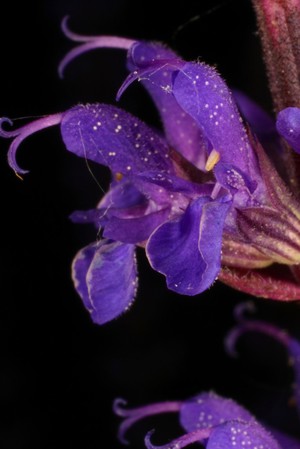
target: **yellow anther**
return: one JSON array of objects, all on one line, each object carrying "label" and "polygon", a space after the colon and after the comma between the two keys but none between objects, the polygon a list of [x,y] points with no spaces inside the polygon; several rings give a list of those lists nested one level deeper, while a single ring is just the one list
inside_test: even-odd
[{"label": "yellow anther", "polygon": [[206,171],[211,171],[219,161],[220,159],[220,153],[213,149],[209,155],[207,159],[205,167]]},{"label": "yellow anther", "polygon": [[116,181],[121,181],[123,178],[123,174],[119,172],[117,172],[116,171],[115,176]]},{"label": "yellow anther", "polygon": [[19,173],[15,171],[15,174],[22,182],[24,179]]}]

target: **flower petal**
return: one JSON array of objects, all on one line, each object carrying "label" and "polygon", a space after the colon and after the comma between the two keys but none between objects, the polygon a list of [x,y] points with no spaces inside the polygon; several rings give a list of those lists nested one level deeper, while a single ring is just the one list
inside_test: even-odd
[{"label": "flower petal", "polygon": [[213,201],[206,196],[191,203],[183,215],[160,226],[152,235],[149,240],[146,248],[149,261],[154,269],[166,275],[168,287],[178,293],[191,296],[200,293],[209,287],[217,277],[220,267],[220,257],[223,226],[230,203]]},{"label": "flower petal", "polygon": [[236,420],[251,421],[255,418],[244,408],[231,399],[221,397],[213,392],[205,392],[183,403],[180,409],[180,423],[188,433],[189,432],[199,429],[203,429],[216,426],[230,420]]},{"label": "flower petal", "polygon": [[139,216],[128,218],[121,218],[112,215],[114,212],[108,212],[107,220],[104,226],[103,236],[107,238],[115,239],[125,243],[140,243],[147,239],[154,230],[165,221],[166,221],[170,213],[170,208],[166,208],[157,211]]},{"label": "flower petal", "polygon": [[249,422],[239,421],[230,421],[213,428],[212,426],[205,429],[200,429],[187,433],[165,445],[159,446],[153,445],[150,438],[153,433],[153,430],[146,435],[145,442],[147,449],[167,449],[174,448],[181,449],[194,443],[199,442],[204,445],[208,449],[241,449],[246,447],[250,449],[282,449],[272,435],[268,432],[259,424],[253,421]]},{"label": "flower petal", "polygon": [[172,80],[174,72],[184,65],[184,61],[180,60],[174,52],[161,44],[153,42],[148,43],[144,42],[138,42],[132,46],[128,53],[128,66],[132,73],[123,87],[127,88],[127,85],[135,79],[139,79],[151,96],[156,105],[161,117],[167,139],[171,146],[196,166],[201,169],[205,168],[207,140],[195,120],[181,108],[172,94]]},{"label": "flower petal", "polygon": [[72,270],[72,274],[76,289],[81,297],[85,306],[90,313],[93,321],[98,324],[103,324],[115,318],[130,307],[135,297],[137,285],[137,274],[134,253],[134,245],[124,244],[117,242],[103,240],[86,247],[79,251],[73,262]]},{"label": "flower petal", "polygon": [[235,421],[231,422],[228,422],[217,427],[211,434],[206,447],[208,449],[241,449],[245,447],[249,449],[263,448],[264,449],[281,449],[277,442],[261,425],[256,422],[246,422]]},{"label": "flower petal", "polygon": [[289,107],[282,110],[278,113],[277,118],[276,126],[279,133],[297,153],[300,153],[300,109],[296,107]]},{"label": "flower petal", "polygon": [[121,177],[125,175],[133,175],[144,171],[156,169],[162,172],[172,172],[172,164],[169,158],[169,149],[165,142],[145,124],[130,114],[113,106],[97,104],[76,106],[65,113],[61,125],[62,136],[68,150],[81,157],[86,158],[107,166],[115,173],[119,173]]},{"label": "flower petal", "polygon": [[236,89],[233,89],[233,95],[235,100],[242,115],[250,126],[253,131],[258,137],[264,139],[273,136],[278,138],[276,130],[275,120],[259,105],[249,97],[243,92]]},{"label": "flower petal", "polygon": [[112,185],[110,189],[101,200],[97,208],[83,211],[75,211],[70,215],[71,221],[78,223],[93,223],[98,227],[102,224],[108,212],[113,208],[122,210],[137,207],[146,210],[148,201],[146,197],[129,181],[125,180]]},{"label": "flower petal", "polygon": [[[241,122],[241,118],[230,91],[222,79],[213,68],[200,63],[187,63],[177,74],[174,79],[173,88],[173,93],[180,106],[189,114],[193,117],[203,131],[212,146],[221,156],[220,163],[234,164],[240,170],[249,176],[250,179],[259,181],[260,177],[256,159],[248,139],[246,131]],[[222,178],[218,181],[222,182]]]}]

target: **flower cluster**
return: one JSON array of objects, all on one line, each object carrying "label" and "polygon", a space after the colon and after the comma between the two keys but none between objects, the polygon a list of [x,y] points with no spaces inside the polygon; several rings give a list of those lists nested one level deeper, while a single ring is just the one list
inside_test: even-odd
[{"label": "flower cluster", "polygon": [[[297,268],[300,261],[300,204],[288,177],[290,167],[286,161],[284,145],[279,140],[279,132],[295,150],[299,152],[300,110],[296,108],[284,108],[278,116],[277,123],[241,92],[232,92],[214,68],[199,62],[186,62],[173,51],[160,43],[135,41],[123,38],[102,36],[98,37],[80,36],[70,31],[65,20],[62,28],[68,37],[81,43],[64,58],[59,68],[60,75],[73,58],[91,49],[105,47],[127,49],[127,65],[130,73],[117,94],[117,99],[133,81],[139,80],[149,92],[159,111],[164,130],[164,136],[127,112],[115,106],[96,103],[76,106],[64,112],[44,117],[13,131],[0,130],[0,136],[14,139],[10,147],[8,157],[10,165],[18,175],[26,173],[16,162],[16,151],[23,139],[38,130],[59,124],[66,149],[78,156],[108,167],[112,175],[111,187],[94,210],[74,212],[71,217],[74,222],[93,223],[102,234],[102,238],[79,251],[73,262],[73,277],[75,286],[94,322],[101,324],[108,322],[129,308],[134,299],[137,288],[136,246],[143,247],[152,268],[165,275],[168,288],[182,295],[197,295],[211,286],[217,278],[236,288],[258,296],[283,300],[300,299]],[[11,120],[3,118],[0,123],[4,123]]]},{"label": "flower cluster", "polygon": [[[8,163],[19,177],[27,172],[17,164],[17,150],[24,139],[37,131],[59,125],[64,145],[68,151],[79,157],[107,167],[111,174],[110,187],[93,209],[73,212],[70,218],[73,222],[94,224],[96,240],[78,252],[72,264],[72,274],[75,287],[95,324],[105,324],[129,309],[136,296],[138,284],[136,248],[144,248],[150,266],[165,277],[168,288],[181,295],[194,296],[206,291],[217,279],[239,290],[260,297],[284,301],[300,300],[300,168],[298,159],[300,152],[300,0],[253,0],[263,45],[276,117],[270,116],[242,92],[229,88],[216,69],[202,62],[186,61],[171,49],[159,42],[148,42],[113,36],[83,36],[70,31],[65,18],[62,28],[66,36],[79,44],[66,55],[58,68],[61,76],[73,59],[90,50],[103,47],[126,50],[128,74],[117,94],[117,101],[132,83],[138,81],[143,85],[156,105],[163,129],[154,129],[130,113],[116,106],[100,103],[76,105],[65,111],[42,117],[15,130],[7,130],[7,124],[14,125],[9,118],[0,118],[0,137],[13,139],[8,152]],[[146,449],[180,449],[196,442],[209,449],[300,449],[300,440],[269,427],[234,400],[220,396],[212,391],[205,391],[187,400],[156,403],[129,410],[122,399],[115,400],[114,412],[123,419],[119,429],[119,438],[123,443],[127,432],[137,421],[152,415],[176,412],[185,434],[163,446],[154,446],[151,431],[145,436]],[[293,386],[296,406],[300,416],[300,342],[289,334],[266,322],[244,317],[244,306],[237,309],[237,324],[228,334],[225,345],[229,354],[236,357],[238,340],[247,332],[266,334],[284,346],[292,363],[295,381]]]},{"label": "flower cluster", "polygon": [[[152,430],[146,435],[145,442],[147,449],[180,449],[193,443],[198,442],[208,449],[226,449],[247,447],[251,449],[259,448],[268,449],[300,449],[300,440],[260,422],[247,410],[235,401],[220,396],[211,391],[201,393],[184,401],[171,401],[152,404],[134,409],[125,408],[126,402],[121,399],[117,399],[114,404],[114,410],[117,415],[124,418],[119,428],[119,440],[126,444],[125,434],[136,422],[147,417],[164,413],[178,413],[179,422],[186,433],[167,444],[162,446],[156,446],[151,443]],[[245,309],[245,305],[237,307],[238,324],[229,333],[226,339],[226,346],[229,354],[236,356],[236,345],[239,338],[246,332],[261,333],[270,337],[283,344],[287,351],[294,371],[294,382],[293,386],[296,405],[300,418],[300,342],[275,326],[265,322],[245,318],[242,313]]]}]

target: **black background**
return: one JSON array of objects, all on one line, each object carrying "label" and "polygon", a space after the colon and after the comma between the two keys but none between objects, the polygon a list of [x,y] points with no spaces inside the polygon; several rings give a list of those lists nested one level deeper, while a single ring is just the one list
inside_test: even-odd
[{"label": "black background", "polygon": [[[223,348],[223,337],[234,323],[233,308],[239,302],[250,298],[218,283],[200,297],[190,298],[177,296],[166,290],[164,279],[148,267],[143,252],[139,253],[140,284],[138,297],[130,312],[101,328],[93,324],[74,290],[70,277],[70,264],[77,250],[96,238],[94,229],[70,223],[68,216],[73,210],[91,208],[98,202],[101,192],[84,162],[64,150],[58,129],[50,129],[31,137],[23,143],[18,155],[19,164],[31,170],[21,182],[7,166],[6,157],[7,141],[0,141],[1,214],[0,249],[1,272],[0,285],[0,447],[4,449],[120,448],[116,433],[119,420],[112,413],[112,402],[115,397],[125,397],[131,406],[170,399],[182,399],[211,388],[221,394],[233,397],[269,423],[296,434],[297,422],[294,409],[287,406],[292,376],[287,364],[287,358],[281,347],[263,338],[244,338],[240,346],[244,354],[237,360],[229,359]],[[70,27],[81,34],[109,34],[165,41],[186,59],[200,59],[216,66],[230,85],[242,89],[271,111],[271,106],[251,4],[249,0],[205,1],[163,2],[143,2],[124,0],[51,0],[29,1],[18,5],[14,2],[1,6],[0,25],[1,47],[1,86],[0,115],[13,118],[33,117],[65,110],[79,102],[114,102],[116,91],[126,75],[124,53],[116,50],[99,50],[85,55],[67,67],[63,81],[57,77],[57,64],[72,44],[61,34],[60,23],[64,15],[70,14]],[[299,337],[300,310],[298,304],[281,304],[271,301],[255,300],[259,316],[278,324]],[[146,420],[128,434],[132,448],[144,448],[143,435],[154,426],[157,431],[152,441],[162,444],[179,435],[181,431],[174,416]],[[126,91],[119,105],[153,124],[159,124],[155,109],[143,88],[136,83]],[[110,180],[106,171],[92,164],[93,173],[104,189]],[[24,123],[16,119],[15,125]]]}]

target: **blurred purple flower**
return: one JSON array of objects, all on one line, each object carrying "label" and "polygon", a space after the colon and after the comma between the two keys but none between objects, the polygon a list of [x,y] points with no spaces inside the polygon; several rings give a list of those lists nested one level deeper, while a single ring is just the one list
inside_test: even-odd
[{"label": "blurred purple flower", "polygon": [[269,429],[267,425],[262,425],[249,411],[233,400],[222,397],[213,392],[204,392],[185,401],[170,401],[151,404],[134,409],[125,409],[126,402],[120,398],[114,401],[114,412],[124,419],[119,428],[118,438],[126,445],[125,433],[139,420],[155,415],[166,413],[178,413],[180,424],[186,433],[166,444],[161,446],[154,445],[151,441],[152,431],[148,432],[145,439],[146,449],[153,449],[158,448],[171,449],[175,448],[180,449],[196,442],[200,443],[208,449],[232,449],[254,448],[275,449],[300,449],[300,440],[277,430]]},{"label": "blurred purple flower", "polygon": [[[153,445],[150,438],[153,430],[146,435],[145,442],[147,449],[163,448],[168,449],[180,449],[193,443],[198,442],[209,449],[241,449],[245,447],[271,449],[300,449],[300,439],[287,434],[264,423],[260,423],[249,411],[233,400],[222,397],[211,391],[203,392],[196,396],[184,401],[169,401],[151,404],[137,408],[130,409],[126,407],[126,402],[122,399],[116,399],[113,408],[115,413],[123,419],[119,427],[118,438],[122,443],[127,444],[125,435],[135,423],[150,416],[166,413],[178,413],[180,425],[186,431],[183,435],[162,446]],[[225,341],[226,349],[231,356],[237,356],[236,346],[239,338],[248,332],[265,334],[284,345],[288,353],[290,362],[294,371],[293,389],[298,413],[300,419],[300,342],[275,326],[262,321],[250,320],[244,316],[245,310],[253,311],[253,303],[242,303],[236,309],[236,316],[238,323],[228,334]]]},{"label": "blurred purple flower", "polygon": [[238,324],[234,327],[231,330],[226,337],[225,344],[227,351],[231,356],[236,357],[237,355],[237,343],[242,336],[247,333],[260,333],[280,343],[286,349],[288,357],[289,363],[292,367],[294,372],[293,393],[299,417],[300,419],[300,342],[286,331],[281,329],[270,323],[260,320],[249,319],[245,315],[246,311],[254,312],[254,307],[252,302],[242,304],[236,308],[236,317]]}]

